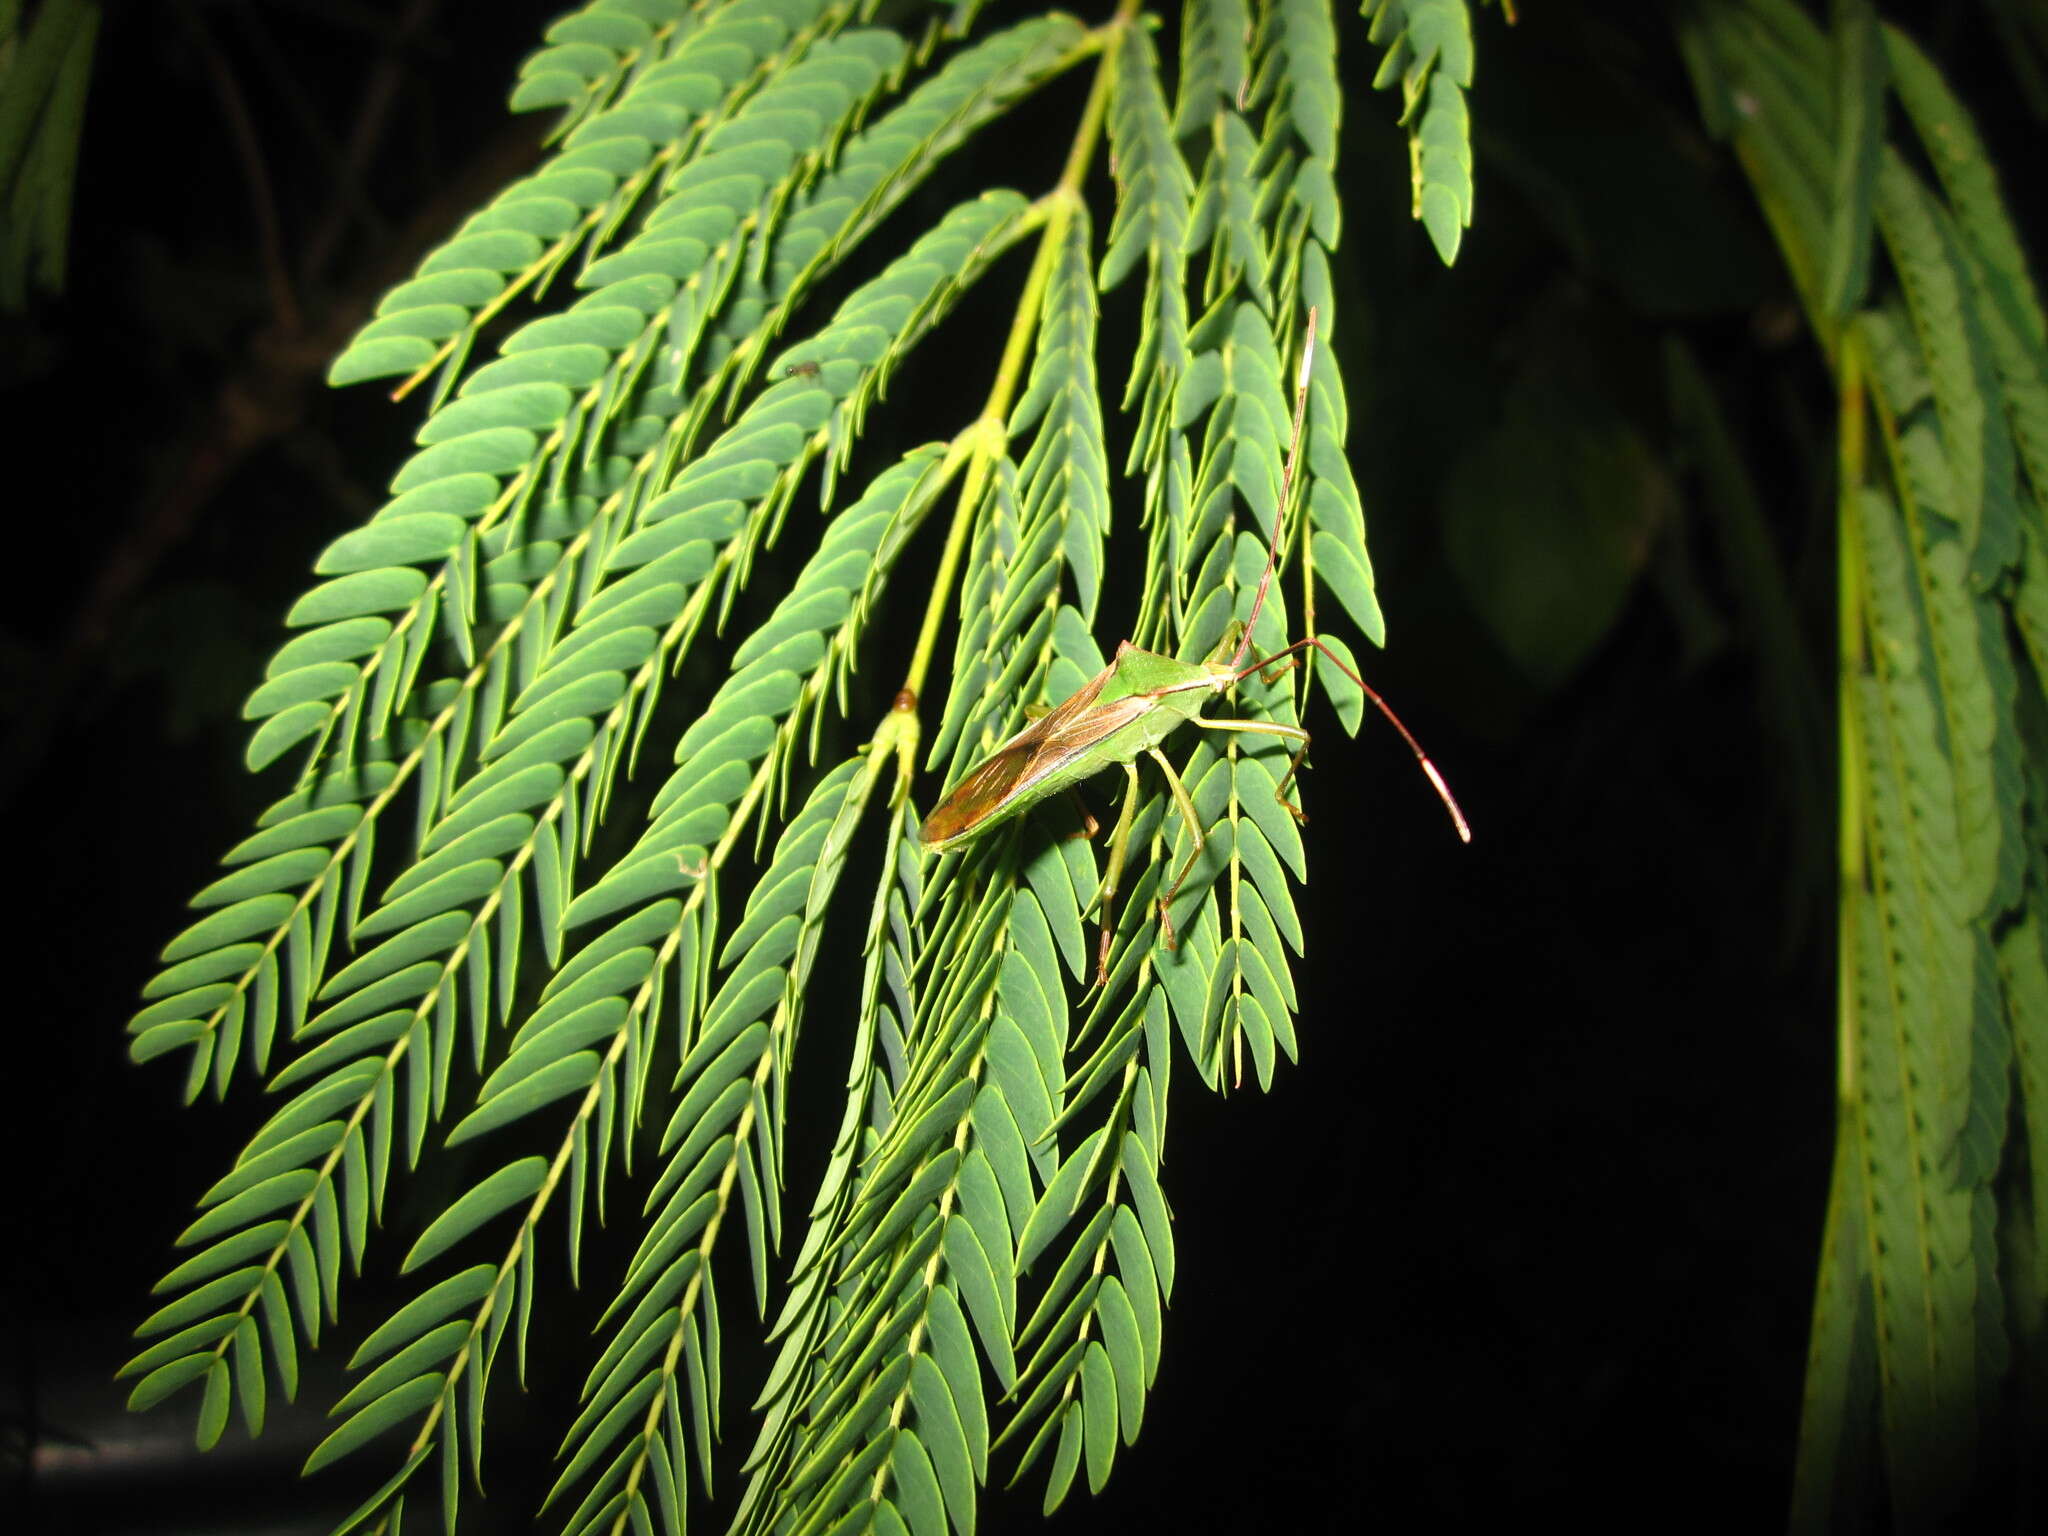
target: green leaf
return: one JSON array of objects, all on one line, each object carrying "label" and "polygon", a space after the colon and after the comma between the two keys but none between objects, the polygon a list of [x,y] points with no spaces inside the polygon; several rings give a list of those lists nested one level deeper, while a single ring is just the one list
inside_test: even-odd
[{"label": "green leaf", "polygon": [[[438,559],[448,554],[467,530],[463,519],[443,513],[426,512],[394,517],[382,517],[330,545],[317,559],[314,570],[323,575],[338,575]],[[535,443],[530,433],[505,428],[464,437],[465,455],[480,462],[464,463],[455,472],[508,468],[530,457]],[[485,452],[478,439],[485,439],[494,452]]]},{"label": "green leaf", "polygon": [[289,627],[300,628],[403,609],[415,602],[426,590],[427,579],[418,571],[408,566],[395,566],[340,576],[313,589],[295,604],[284,620]]},{"label": "green leaf", "polygon": [[185,1328],[216,1307],[247,1293],[260,1278],[263,1271],[261,1266],[246,1266],[208,1282],[158,1310],[137,1327],[134,1335],[140,1339]]},{"label": "green leaf", "polygon": [[533,1112],[537,1108],[588,1088],[599,1072],[600,1058],[594,1051],[581,1050],[520,1078],[508,1088],[488,1099],[448,1133],[447,1144],[453,1146],[500,1127]]},{"label": "green leaf", "polygon": [[899,1432],[891,1452],[893,1493],[912,1536],[947,1536],[948,1530],[941,1488],[929,1458],[915,1432],[907,1428]]},{"label": "green leaf", "polygon": [[1983,587],[2017,562],[2014,454],[1987,339],[1977,316],[1973,289],[1950,223],[1895,152],[1887,152],[1877,180],[1877,219],[1901,279],[1932,387],[1947,462],[1949,490],[1938,509],[1958,526],[1974,579]]},{"label": "green leaf", "polygon": [[1043,1504],[1043,1512],[1049,1516],[1059,1507],[1069,1489],[1080,1458],[1083,1438],[1082,1408],[1077,1404],[1070,1406],[1052,1421],[1060,1424],[1060,1439]]},{"label": "green leaf", "polygon": [[1114,1456],[1117,1425],[1117,1382],[1107,1354],[1100,1342],[1090,1341],[1082,1361],[1081,1368],[1084,1439],[1090,1490],[1098,1493],[1106,1483]]},{"label": "green leaf", "polygon": [[547,1177],[548,1165],[545,1158],[529,1157],[504,1166],[475,1184],[436,1218],[416,1242],[400,1269],[408,1274],[471,1233],[484,1222],[537,1192]]},{"label": "green leaf", "polygon": [[976,1494],[972,1460],[959,1412],[941,1371],[929,1355],[919,1354],[911,1364],[910,1390],[917,1416],[915,1422],[955,1527],[964,1533],[973,1531]]},{"label": "green leaf", "polygon": [[1098,1130],[1090,1135],[1062,1161],[1057,1172],[1047,1186],[1018,1241],[1017,1270],[1020,1274],[1028,1271],[1036,1257],[1050,1244],[1078,1209],[1094,1164],[1093,1154],[1106,1132]]},{"label": "green leaf", "polygon": [[932,1356],[937,1359],[962,1425],[976,1482],[986,1481],[989,1443],[989,1427],[982,1395],[979,1365],[965,1319],[951,1291],[940,1285],[929,1293],[927,1319]]},{"label": "green leaf", "polygon": [[443,1382],[439,1376],[426,1374],[393,1388],[382,1397],[360,1410],[324,1439],[308,1457],[301,1473],[308,1475],[352,1452],[429,1405],[439,1396]]},{"label": "green leaf", "polygon": [[152,1289],[157,1294],[179,1290],[271,1249],[285,1234],[286,1222],[280,1220],[258,1223],[217,1242],[185,1262],[157,1283]]},{"label": "green leaf", "polygon": [[184,1246],[218,1237],[254,1218],[298,1201],[311,1192],[316,1176],[311,1168],[294,1168],[262,1181],[218,1205],[189,1226],[178,1238],[179,1245]]},{"label": "green leaf", "polygon": [[1108,1276],[1097,1293],[1095,1308],[1102,1330],[1102,1343],[1114,1376],[1115,1397],[1123,1427],[1125,1444],[1134,1444],[1142,1425],[1142,1406],[1147,1376],[1137,1316],[1121,1281],[1115,1276]]},{"label": "green leaf", "polygon": [[1839,0],[1834,9],[1835,170],[1823,291],[1830,314],[1844,318],[1861,304],[1868,283],[1873,225],[1873,204],[1884,132],[1887,68],[1877,15],[1869,0]]},{"label": "green leaf", "polygon": [[1466,0],[1383,0],[1375,6],[1372,40],[1388,48],[1372,84],[1381,90],[1399,84],[1402,95],[1401,121],[1408,127],[1414,216],[1424,223],[1439,256],[1447,266],[1454,262],[1462,236],[1472,217],[1472,153],[1464,89],[1472,84],[1474,51]]},{"label": "green leaf", "polygon": [[[153,1370],[131,1391],[127,1405],[131,1411],[141,1411],[153,1406],[195,1380],[207,1377],[211,1386],[211,1374],[218,1362],[211,1354],[202,1353],[183,1356]],[[230,1326],[227,1331],[232,1331],[232,1319],[221,1319]]]},{"label": "green leaf", "polygon": [[443,1280],[399,1309],[360,1345],[348,1363],[353,1371],[432,1329],[454,1313],[482,1299],[491,1289],[495,1265],[478,1265]]}]

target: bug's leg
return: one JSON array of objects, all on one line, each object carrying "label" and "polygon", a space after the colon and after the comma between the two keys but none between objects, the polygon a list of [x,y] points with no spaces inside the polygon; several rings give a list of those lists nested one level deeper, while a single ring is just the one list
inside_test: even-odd
[{"label": "bug's leg", "polygon": [[1164,942],[1169,949],[1177,948],[1176,934],[1169,913],[1170,904],[1187,878],[1205,848],[1205,839],[1191,799],[1178,775],[1163,754],[1155,746],[1147,751],[1164,772],[1173,801],[1190,835],[1192,846],[1183,865],[1159,901],[1159,914]]},{"label": "bug's leg", "polygon": [[1299,745],[1290,758],[1289,767],[1276,786],[1276,797],[1297,822],[1305,823],[1306,817],[1297,804],[1288,799],[1287,791],[1304,763],[1309,747],[1309,739],[1305,731],[1301,737]]},{"label": "bug's leg", "polygon": [[1300,744],[1291,759],[1289,768],[1276,787],[1276,798],[1296,821],[1305,823],[1306,817],[1299,807],[1287,798],[1286,791],[1306,757],[1310,741],[1309,733],[1301,728],[1263,721],[1212,720],[1198,717],[1192,722],[1201,728],[1282,737]]},{"label": "bug's leg", "polygon": [[1309,745],[1305,739],[1291,757],[1288,769],[1276,787],[1276,798],[1297,823],[1305,824],[1306,816],[1299,806],[1287,797],[1287,791],[1305,760]]},{"label": "bug's leg", "polygon": [[1270,685],[1276,682],[1290,670],[1300,665],[1300,658],[1297,654],[1288,657],[1284,664],[1270,665],[1260,672],[1260,678],[1263,683]]},{"label": "bug's leg", "polygon": [[1098,952],[1097,985],[1106,985],[1108,961],[1113,938],[1112,905],[1124,866],[1139,788],[1136,764],[1132,761],[1124,763],[1128,779],[1127,793],[1111,838],[1109,860],[1098,898],[1101,918],[1101,931]]},{"label": "bug's leg", "polygon": [[1100,824],[1089,810],[1085,801],[1077,789],[1069,789],[1068,794],[1083,824],[1079,831],[1069,834],[1069,839],[1078,837],[1092,841],[1100,830]]}]

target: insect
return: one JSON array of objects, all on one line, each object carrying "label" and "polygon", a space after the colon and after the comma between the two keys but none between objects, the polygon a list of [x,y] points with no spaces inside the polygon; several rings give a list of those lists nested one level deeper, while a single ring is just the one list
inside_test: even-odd
[{"label": "insect", "polygon": [[804,360],[790,364],[785,368],[782,376],[786,379],[799,377],[816,378],[820,372],[820,364],[814,360]]},{"label": "insect", "polygon": [[1280,802],[1298,821],[1303,815],[1285,792],[1305,759],[1311,737],[1304,729],[1275,722],[1203,718],[1206,704],[1251,673],[1294,667],[1302,650],[1314,648],[1364,692],[1400,733],[1450,814],[1461,840],[1471,841],[1470,827],[1438,769],[1385,701],[1313,633],[1263,658],[1246,660],[1278,558],[1301,442],[1316,336],[1316,313],[1311,309],[1297,385],[1290,442],[1269,554],[1246,624],[1205,660],[1191,663],[1121,642],[1109,664],[1069,697],[993,750],[965,776],[929,815],[920,829],[921,842],[936,853],[963,844],[1106,768],[1122,765],[1129,785],[1111,841],[1109,863],[1098,898],[1103,919],[1096,977],[1105,981],[1111,940],[1110,909],[1123,868],[1138,789],[1137,758],[1147,756],[1160,766],[1192,843],[1185,862],[1158,903],[1163,935],[1170,948],[1175,941],[1168,907],[1203,851],[1204,839],[1191,798],[1159,744],[1181,725],[1283,738],[1296,744],[1292,759],[1276,790]]}]

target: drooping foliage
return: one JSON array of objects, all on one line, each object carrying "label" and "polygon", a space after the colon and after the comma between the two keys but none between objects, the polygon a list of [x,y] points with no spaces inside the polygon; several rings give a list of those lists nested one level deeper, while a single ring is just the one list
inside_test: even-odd
[{"label": "drooping foliage", "polygon": [[1835,6],[1827,29],[1782,0],[1694,8],[1681,34],[1707,121],[1733,144],[1771,225],[1838,388],[1839,1076],[1837,1143],[1812,1335],[1794,1514],[1796,1529],[1855,1528],[1870,1519],[1882,1488],[1901,1530],[1952,1529],[1988,1464],[2033,1436],[2010,1418],[2010,1384],[2039,1370],[2048,1243],[2048,925],[2048,694],[2048,328],[1993,170],[1967,113],[1917,44],[1859,1]]},{"label": "drooping foliage", "polygon": [[[298,763],[296,783],[229,854],[131,1025],[136,1059],[182,1059],[191,1097],[262,1079],[269,1115],[201,1205],[131,1363],[137,1407],[197,1387],[202,1445],[287,1393],[386,1218],[388,1189],[448,1146],[473,1170],[403,1252],[412,1296],[363,1336],[312,1471],[346,1456],[388,1457],[392,1476],[354,1523],[392,1528],[423,1499],[454,1520],[486,1461],[485,1406],[505,1343],[523,1374],[530,1321],[560,1269],[610,1299],[564,1434],[549,1515],[568,1530],[677,1529],[709,1488],[727,1402],[721,1341],[737,1319],[761,1318],[773,1353],[734,1517],[744,1530],[970,1529],[983,1484],[1033,1470],[1049,1510],[1137,1435],[1162,1352],[1175,1252],[1159,1168],[1175,1053],[1218,1089],[1294,1055],[1302,840],[1278,792],[1287,761],[1270,736],[1197,744],[1181,773],[1207,844],[1161,932],[1161,872],[1189,850],[1162,784],[1127,807],[1132,869],[1115,904],[1107,983],[1092,986],[1103,855],[1048,813],[933,860],[917,842],[918,805],[1104,664],[1099,621],[1111,541],[1133,550],[1137,643],[1197,658],[1246,618],[1280,505],[1294,379],[1311,310],[1321,315],[1289,539],[1300,569],[1370,641],[1382,636],[1335,355],[1339,34],[1325,0],[1188,5],[1173,72],[1136,4],[1089,27],[1058,13],[989,28],[971,4],[891,28],[856,0],[600,0],[558,23],[521,73],[514,108],[561,108],[546,162],[493,198],[396,288],[331,368],[337,385],[384,377],[427,402],[417,447],[373,518],[329,547],[246,714],[251,770]],[[1375,25],[1415,137],[1418,208],[1448,260],[1470,208],[1464,5],[1378,6]],[[985,398],[937,441],[877,464],[862,442],[897,369],[932,366],[928,340],[965,295],[1004,287],[1013,319]],[[902,691],[858,754],[822,756],[884,609],[924,618]],[[1072,103],[1065,171],[1051,187],[1004,187],[976,148],[1015,105],[1045,89]],[[787,1158],[792,1079],[844,1072],[846,1107],[821,1176]],[[1294,724],[1312,676],[1355,731],[1364,696],[1328,665],[1240,686],[1244,716]],[[592,1212],[625,1206],[643,1225],[622,1273],[588,1273],[582,1242]],[[1101,377],[1098,295],[1141,293],[1128,374]],[[861,945],[859,1001],[812,996],[815,961],[835,926]],[[919,540],[940,550],[932,590],[891,591]],[[757,567],[814,541],[780,594],[748,591]],[[685,701],[671,695],[707,650],[724,680]],[[1119,390],[1130,448],[1113,461],[1104,387]],[[1289,636],[1278,586],[1258,623],[1262,650]],[[910,203],[944,210],[905,234]]]},{"label": "drooping foliage", "polygon": [[22,310],[31,289],[54,291],[63,288],[77,154],[100,18],[96,0],[45,0],[26,18],[19,0],[0,7],[0,311]]},{"label": "drooping foliage", "polygon": [[[130,1027],[137,1060],[169,1059],[257,1127],[185,1232],[127,1375],[139,1408],[194,1389],[204,1447],[287,1394],[366,1261],[398,1268],[411,1290],[387,1316],[349,1320],[350,1380],[307,1470],[355,1457],[389,1469],[352,1528],[458,1521],[489,1460],[486,1408],[565,1282],[603,1301],[584,1379],[546,1401],[562,1433],[546,1521],[568,1531],[677,1530],[718,1492],[736,1530],[969,1532],[990,1479],[1031,1478],[1049,1512],[1138,1435],[1166,1342],[1176,1254],[1161,1166],[1175,1058],[1216,1091],[1294,1060],[1305,843],[1279,795],[1287,754],[1272,737],[1220,732],[1169,744],[1205,843],[1161,924],[1164,884],[1192,851],[1168,787],[1146,771],[1130,805],[1124,888],[1101,901],[1106,855],[1056,804],[937,858],[918,843],[919,814],[991,748],[1099,670],[1116,640],[1199,659],[1246,620],[1276,523],[1287,559],[1253,637],[1264,654],[1313,626],[1340,657],[1385,637],[1347,441],[1337,159],[1346,86],[1398,87],[1415,217],[1446,264],[1472,224],[1475,16],[1464,0],[1368,0],[1356,19],[1319,0],[1216,0],[991,22],[973,0],[921,11],[858,0],[597,0],[557,22],[519,75],[513,108],[559,111],[543,164],[489,200],[392,292],[332,365],[333,383],[391,380],[423,419],[376,515],[328,547],[246,712],[250,769],[292,778],[170,944]],[[1799,1503],[1816,1525],[1844,1508],[1876,1443],[1901,1521],[1939,1525],[2017,1354],[2040,1356],[2048,1187],[2048,714],[2048,417],[2042,312],[1984,153],[1932,64],[1863,4],[1838,5],[1827,30],[1785,0],[1705,0],[1677,17],[1704,116],[1748,172],[1842,389],[1842,1117],[1814,1337]],[[1245,680],[1211,712],[1285,725],[1362,721],[1363,691],[1316,660]],[[967,403],[906,452],[876,450],[892,377],[943,369]],[[1066,167],[1049,185],[1011,186],[990,141],[1028,107],[1060,120]],[[1311,312],[1318,318],[1300,476],[1281,505],[1294,385]],[[937,338],[966,303],[1008,316],[978,364]],[[400,1191],[453,1166],[461,1178],[423,1221],[386,1232]],[[797,1125],[793,1098],[816,1081],[845,1085],[836,1127]],[[766,1377],[725,1390],[732,1329],[766,1344]],[[909,657],[893,706],[857,714],[858,684]],[[630,1258],[585,1261],[592,1216],[629,1233]],[[854,951],[857,989],[820,986],[821,952]],[[726,1440],[747,1446],[737,1487],[712,1488]],[[1672,396],[1714,415],[1680,359]],[[1104,344],[1104,296],[1137,332]],[[1094,923],[1108,917],[1107,979],[1096,983]]]}]

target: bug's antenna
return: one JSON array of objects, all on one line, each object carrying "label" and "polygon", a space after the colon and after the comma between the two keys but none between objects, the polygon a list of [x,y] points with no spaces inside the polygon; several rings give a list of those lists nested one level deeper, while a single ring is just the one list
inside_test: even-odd
[{"label": "bug's antenna", "polygon": [[1318,311],[1312,306],[1308,316],[1302,358],[1298,376],[1289,450],[1283,469],[1283,478],[1269,553],[1232,666],[1239,667],[1251,649],[1256,628],[1276,565],[1302,441],[1316,343]]},{"label": "bug's antenna", "polygon": [[[1232,666],[1239,677],[1265,668],[1279,658],[1313,648],[1358,686],[1401,736],[1450,815],[1459,837],[1468,844],[1472,839],[1470,826],[1443,776],[1403,722],[1377,691],[1312,633],[1270,656],[1246,665],[1258,621],[1276,567],[1301,446],[1317,336],[1317,309],[1310,307],[1295,398],[1291,437],[1269,553]],[[1305,744],[1289,771],[1289,778],[1299,766],[1306,750]]]},{"label": "bug's antenna", "polygon": [[[1266,657],[1253,660],[1235,674],[1240,678],[1267,669],[1284,657],[1292,657],[1281,671],[1298,665],[1298,653],[1311,649],[1318,652],[1356,686],[1390,723],[1405,742],[1447,811],[1461,840],[1467,843],[1473,841],[1470,825],[1444,777],[1413,734],[1383,697],[1318,636],[1309,635]],[[1307,748],[1305,740],[1282,782],[1282,790],[1305,760]]]},{"label": "bug's antenna", "polygon": [[1473,840],[1470,825],[1444,777],[1418,741],[1383,697],[1356,672],[1341,661],[1317,638],[1309,637],[1297,645],[1313,647],[1357,685],[1396,730],[1413,754],[1419,766],[1448,812],[1461,841],[1469,844]]}]

